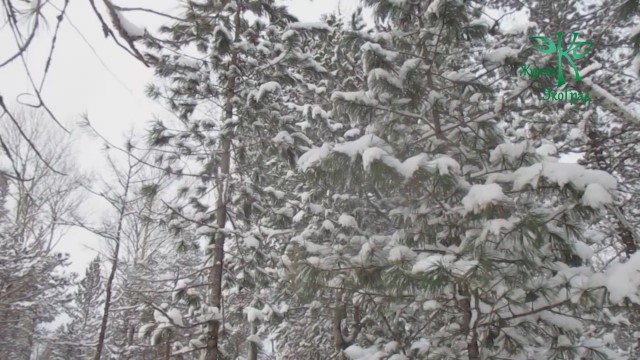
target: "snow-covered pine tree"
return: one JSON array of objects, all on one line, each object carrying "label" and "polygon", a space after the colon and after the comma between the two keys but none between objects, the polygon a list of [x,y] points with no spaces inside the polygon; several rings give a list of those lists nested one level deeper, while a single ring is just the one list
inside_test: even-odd
[{"label": "snow-covered pine tree", "polygon": [[290,249],[301,290],[321,317],[334,313],[337,352],[344,345],[345,330],[341,323],[348,317],[353,317],[358,338],[344,353],[351,359],[391,358],[395,360],[427,357],[431,359],[469,358],[547,359],[616,357],[592,326],[605,290],[616,290],[610,280],[587,266],[591,255],[580,228],[611,200],[618,181],[608,173],[560,163],[540,146],[508,143],[497,126],[503,112],[482,73],[483,43],[476,40],[489,29],[476,6],[453,0],[424,2],[369,0],[381,28],[376,37],[362,37],[360,50],[367,83],[361,91],[333,92],[333,116],[361,127],[363,135],[351,141],[329,139],[301,156],[298,163],[315,189],[322,189],[324,217],[311,218],[296,240],[300,247]]},{"label": "snow-covered pine tree", "polygon": [[[298,114],[294,116],[302,121],[295,122],[297,137],[304,136],[315,144],[320,139],[350,139],[359,134],[359,128],[349,129],[349,124],[334,119],[330,94],[336,91],[354,91],[360,88],[365,81],[359,61],[360,52],[352,51],[358,47],[357,38],[367,35],[362,17],[362,9],[358,8],[348,19],[338,14],[327,15],[323,20],[330,29],[326,37],[320,38],[308,44],[308,51],[314,53],[317,60],[327,71],[326,75],[319,78],[306,78],[303,86],[298,88],[296,96],[286,105]],[[334,320],[332,315],[326,316],[319,306],[323,301],[309,302],[321,293],[313,291],[301,291],[299,283],[295,281],[296,273],[291,261],[296,255],[299,237],[287,235],[285,253],[281,255],[282,261],[279,280],[271,283],[277,294],[274,300],[288,310],[281,321],[271,324],[278,355],[284,358],[306,358],[313,359],[322,358],[333,351],[334,339],[326,335],[332,331]],[[296,207],[296,212],[292,219],[292,225],[296,233],[303,232],[309,220],[320,217],[324,219],[326,209],[323,205],[324,191],[308,184],[303,173],[297,173],[289,176],[296,185],[298,190],[294,192],[295,198],[290,200]]]},{"label": "snow-covered pine tree", "polygon": [[71,318],[68,322],[60,326],[48,341],[48,353],[47,360],[86,360],[94,357],[97,336],[99,329],[104,298],[103,297],[104,291],[101,270],[101,261],[99,255],[91,262],[86,270],[83,280],[79,283],[74,295],[74,299],[66,313]]},{"label": "snow-covered pine tree", "polygon": [[[637,199],[633,196],[637,191],[637,180],[638,150],[636,144],[639,132],[640,109],[636,106],[640,84],[638,78],[637,25],[636,2],[605,1],[589,5],[579,2],[567,2],[561,6],[545,2],[533,2],[522,8],[514,1],[490,1],[486,4],[505,12],[520,8],[520,20],[514,25],[495,23],[492,42],[498,46],[487,54],[486,59],[495,58],[492,76],[504,90],[504,126],[512,141],[520,144],[531,143],[547,154],[569,154],[574,158],[580,156],[579,163],[589,168],[610,172],[618,179],[620,184],[615,201],[602,209],[605,217],[584,226],[588,229],[583,240],[594,250],[593,267],[601,271],[611,271],[619,265],[618,255],[623,260],[637,252],[638,234]],[[593,46],[585,58],[576,61],[582,82],[569,81],[566,87],[591,95],[590,103],[543,102],[538,99],[545,87],[555,90],[556,77],[529,80],[522,74],[523,66],[558,69],[558,56],[543,55],[534,49],[529,37],[538,35],[554,38],[561,30],[564,34],[566,48],[572,32],[579,32],[579,41],[593,41]],[[633,326],[634,303],[628,301],[620,308],[623,297],[615,296],[612,303],[601,304],[605,309],[600,315],[597,331],[606,335],[613,348],[616,342],[633,357],[637,341],[630,336],[639,330]],[[565,63],[563,71],[565,78],[572,79],[575,75],[572,69]]]},{"label": "snow-covered pine tree", "polygon": [[[295,204],[288,201],[298,185],[289,178],[299,154],[308,149],[311,142],[296,129],[294,113],[284,104],[296,96],[302,78],[326,72],[305,49],[304,44],[328,30],[325,24],[302,24],[271,1],[237,1],[233,0],[191,5],[186,11],[189,22],[166,27],[167,39],[148,43],[157,53],[148,57],[159,76],[168,79],[168,86],[150,88],[150,95],[165,99],[181,118],[183,129],[173,130],[159,122],[153,128],[150,136],[151,144],[159,149],[157,163],[169,173],[186,180],[177,200],[170,205],[171,225],[179,230],[194,229],[197,237],[206,239],[208,255],[202,269],[209,269],[208,294],[194,311],[207,325],[204,332],[192,334],[191,351],[205,350],[205,359],[232,358],[248,353],[250,358],[255,358],[260,346],[263,329],[255,321],[267,321],[280,309],[270,302],[269,284],[275,276],[280,257],[276,250],[282,246],[281,238],[288,234]],[[165,45],[181,54],[161,50]]]}]

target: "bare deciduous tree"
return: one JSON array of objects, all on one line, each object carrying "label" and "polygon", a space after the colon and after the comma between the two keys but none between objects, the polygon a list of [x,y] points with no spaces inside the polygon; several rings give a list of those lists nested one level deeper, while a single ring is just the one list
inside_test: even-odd
[{"label": "bare deciduous tree", "polygon": [[[63,222],[64,218],[73,214],[80,203],[78,194],[80,179],[76,175],[62,176],[52,170],[45,162],[62,169],[70,169],[69,163],[70,155],[69,141],[61,132],[44,121],[41,113],[34,111],[18,113],[21,129],[6,121],[0,129],[3,142],[4,155],[12,161],[2,169],[2,198],[6,202],[0,222],[0,328],[0,346],[3,350],[3,357],[14,359],[28,359],[44,336],[40,326],[54,320],[65,307],[70,298],[68,291],[73,282],[74,276],[65,272],[65,268],[69,263],[68,255],[56,252],[55,248],[67,228]],[[41,145],[38,155],[24,135]],[[6,175],[12,173],[16,176]]]}]

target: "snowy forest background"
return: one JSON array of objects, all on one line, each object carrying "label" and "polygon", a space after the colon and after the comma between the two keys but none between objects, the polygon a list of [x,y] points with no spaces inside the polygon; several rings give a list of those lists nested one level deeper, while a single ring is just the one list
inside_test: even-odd
[{"label": "snowy forest background", "polygon": [[[0,46],[0,72],[18,63],[26,69],[31,99],[0,97],[0,360],[162,359],[199,360],[246,359],[355,360],[460,359],[640,359],[640,201],[640,2],[636,0],[533,1],[503,0],[352,0],[354,11],[326,8],[320,22],[301,22],[283,3],[270,0],[175,0],[175,11],[167,12],[103,0],[89,0],[92,18],[107,39],[101,46],[113,46],[156,75],[145,94],[165,109],[141,130],[116,143],[103,134],[86,114],[71,128],[48,105],[43,90],[49,72],[55,72],[57,32],[65,21],[70,0],[2,0],[0,32],[12,40]],[[557,78],[530,79],[520,74],[523,63],[535,68],[558,68],[558,57],[537,51],[530,36],[555,37],[563,31],[567,47],[572,32],[595,44],[585,57],[575,62],[583,81],[577,82],[566,58],[562,68],[569,89],[590,94],[592,102],[541,101],[545,88],[555,89]],[[58,245],[78,230],[100,239],[99,253],[82,274],[72,272],[72,258]],[[104,147],[98,175],[81,171],[73,135],[79,132]],[[25,58],[36,45],[47,50],[36,66]],[[146,28],[136,22],[140,14],[157,18],[163,25]],[[1,83],[1,95],[11,84]]]}]

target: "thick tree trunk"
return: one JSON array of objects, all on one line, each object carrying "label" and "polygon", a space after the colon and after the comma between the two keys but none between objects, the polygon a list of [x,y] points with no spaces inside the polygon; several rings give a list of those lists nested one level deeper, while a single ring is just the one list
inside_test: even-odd
[{"label": "thick tree trunk", "polygon": [[334,312],[333,323],[333,336],[335,351],[341,353],[343,349],[343,345],[344,341],[342,331],[341,323],[346,317],[346,306],[343,304],[338,302],[335,306]]},{"label": "thick tree trunk", "polygon": [[[256,343],[254,341],[250,341],[249,344],[248,360],[257,360],[258,347]],[[255,322],[251,322],[250,324],[251,328],[251,335],[256,335],[257,331],[257,326]]]}]

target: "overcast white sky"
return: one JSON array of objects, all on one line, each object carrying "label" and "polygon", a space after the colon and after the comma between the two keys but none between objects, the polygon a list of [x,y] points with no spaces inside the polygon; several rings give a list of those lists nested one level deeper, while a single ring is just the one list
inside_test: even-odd
[{"label": "overcast white sky", "polygon": [[[78,162],[84,170],[100,174],[105,167],[100,142],[86,136],[76,125],[83,113],[87,113],[94,126],[106,137],[114,143],[121,144],[126,134],[133,129],[140,134],[154,115],[169,116],[161,105],[145,98],[144,87],[153,80],[152,71],[123,51],[110,39],[104,38],[100,25],[90,7],[89,1],[70,1],[67,15],[59,34],[54,58],[43,93],[46,102],[60,120],[73,132],[77,150]],[[358,4],[359,0],[280,0],[302,21],[318,21],[321,14],[329,12],[340,7],[344,14],[349,14]],[[83,231],[75,230],[69,233],[60,245],[63,250],[70,253],[74,262],[73,270],[83,275],[85,267],[95,254],[86,248],[102,248],[99,240]],[[32,93],[23,65],[17,60],[0,70],[0,92],[8,106],[16,105],[17,96],[22,93]],[[38,83],[41,78],[55,23],[56,10],[50,6],[47,11],[49,26],[41,29],[27,56],[30,70]],[[129,7],[145,7],[160,10],[174,10],[179,0],[113,0],[114,4]],[[0,32],[0,62],[15,51],[15,43],[6,29]],[[131,22],[152,29],[164,20],[148,15],[137,13],[128,17]],[[102,1],[95,1],[105,15]],[[54,4],[61,5],[62,1],[52,0]],[[28,102],[29,96],[20,99]]]}]

